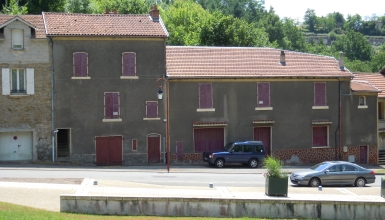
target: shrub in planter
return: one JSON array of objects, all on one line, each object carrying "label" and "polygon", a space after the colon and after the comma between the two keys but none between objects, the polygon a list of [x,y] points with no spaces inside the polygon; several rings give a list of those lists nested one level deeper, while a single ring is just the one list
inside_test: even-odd
[{"label": "shrub in planter", "polygon": [[264,159],[263,164],[264,164],[264,168],[268,170],[266,172],[264,175],[265,179],[266,177],[265,186],[265,191],[266,195],[273,196],[287,196],[288,192],[288,177],[287,173],[283,172],[282,167],[282,161],[276,158],[269,156],[268,157]]}]

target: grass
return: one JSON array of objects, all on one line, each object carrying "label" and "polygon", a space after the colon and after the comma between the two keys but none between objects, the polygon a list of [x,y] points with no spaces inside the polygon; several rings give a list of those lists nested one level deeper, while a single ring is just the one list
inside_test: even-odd
[{"label": "grass", "polygon": [[174,220],[178,219],[183,220],[200,220],[198,219],[207,220],[219,220],[242,219],[246,220],[250,219],[257,220],[257,219],[261,220],[267,218],[245,218],[247,217],[239,218],[221,218],[199,217],[169,217],[147,216],[114,216],[98,215],[76,214],[56,212],[49,211],[33,208],[1,202],[0,203],[0,220],[80,220],[120,220],[125,219],[134,220]]}]

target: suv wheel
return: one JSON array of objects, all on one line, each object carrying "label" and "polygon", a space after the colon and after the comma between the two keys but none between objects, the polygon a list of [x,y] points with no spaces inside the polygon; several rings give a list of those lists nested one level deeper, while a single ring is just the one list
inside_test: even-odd
[{"label": "suv wheel", "polygon": [[215,166],[218,168],[220,168],[224,167],[224,160],[222,159],[217,159],[215,162]]},{"label": "suv wheel", "polygon": [[257,168],[259,163],[259,161],[258,160],[253,158],[254,159],[250,159],[249,163],[249,167],[253,168]]}]

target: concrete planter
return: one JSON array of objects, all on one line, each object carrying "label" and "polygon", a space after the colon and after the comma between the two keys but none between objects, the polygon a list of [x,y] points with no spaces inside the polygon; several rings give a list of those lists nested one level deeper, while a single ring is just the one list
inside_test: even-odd
[{"label": "concrete planter", "polygon": [[288,191],[288,177],[276,178],[278,177],[268,177],[266,178],[265,187],[265,191],[266,195],[271,196],[282,196],[287,197]]},{"label": "concrete planter", "polygon": [[385,198],[385,179],[383,176],[381,179],[381,197]]}]

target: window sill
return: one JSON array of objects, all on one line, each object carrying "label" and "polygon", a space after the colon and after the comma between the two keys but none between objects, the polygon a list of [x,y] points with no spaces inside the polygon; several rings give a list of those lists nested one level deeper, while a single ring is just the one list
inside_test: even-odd
[{"label": "window sill", "polygon": [[359,104],[358,109],[367,109],[369,107],[366,105],[360,105]]},{"label": "window sill", "polygon": [[215,108],[199,108],[198,107],[197,112],[215,112]]},{"label": "window sill", "polygon": [[329,109],[329,106],[312,106],[312,109]]},{"label": "window sill", "polygon": [[7,96],[10,98],[15,99],[16,99],[29,96],[30,95],[24,94],[11,94]]},{"label": "window sill", "polygon": [[160,120],[160,118],[143,118],[143,120]]},{"label": "window sill", "polygon": [[262,110],[273,110],[273,107],[255,107],[256,112],[257,111]]},{"label": "window sill", "polygon": [[139,77],[137,76],[120,76],[120,79],[139,79]]},{"label": "window sill", "polygon": [[87,76],[89,77],[71,77],[71,79],[91,79],[91,77]]},{"label": "window sill", "polygon": [[330,146],[318,146],[316,147],[312,147],[312,149],[319,149],[326,148],[330,148]]},{"label": "window sill", "polygon": [[117,118],[119,119],[103,119],[102,122],[122,122],[122,118]]},{"label": "window sill", "polygon": [[26,49],[10,49],[9,52],[26,52]]}]

